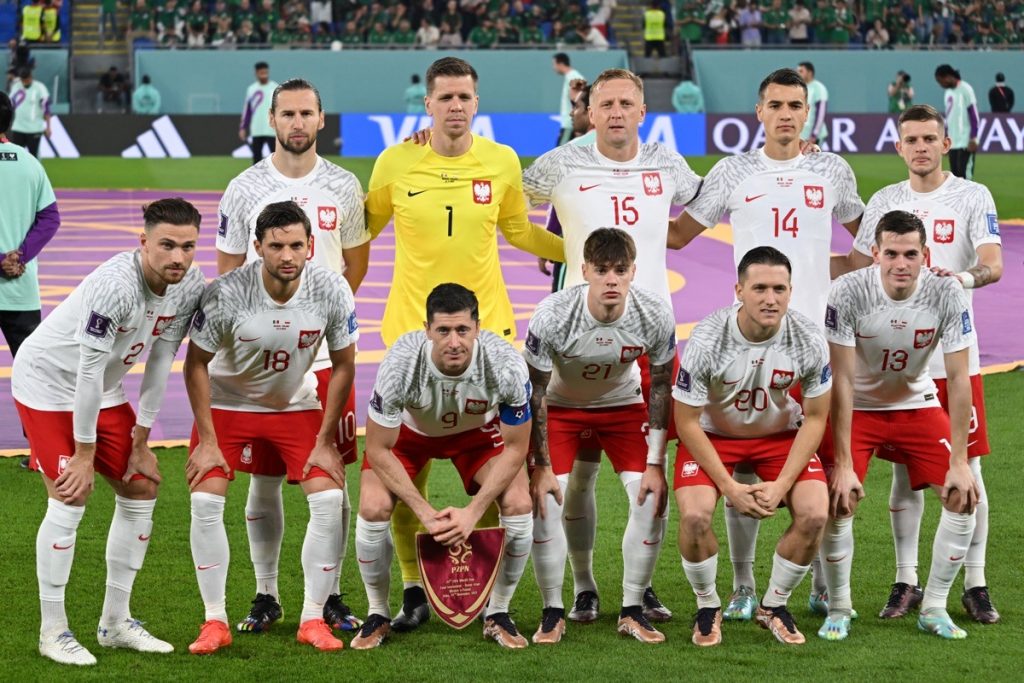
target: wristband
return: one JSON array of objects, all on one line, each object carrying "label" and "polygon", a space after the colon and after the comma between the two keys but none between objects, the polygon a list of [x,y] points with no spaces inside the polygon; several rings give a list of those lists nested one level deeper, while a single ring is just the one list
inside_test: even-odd
[{"label": "wristband", "polygon": [[973,289],[975,286],[975,279],[973,275],[968,271],[964,271],[956,274],[961,281],[965,289]]},{"label": "wristband", "polygon": [[649,429],[647,437],[648,447],[648,452],[646,461],[648,466],[665,466],[665,455],[667,439],[667,429]]}]

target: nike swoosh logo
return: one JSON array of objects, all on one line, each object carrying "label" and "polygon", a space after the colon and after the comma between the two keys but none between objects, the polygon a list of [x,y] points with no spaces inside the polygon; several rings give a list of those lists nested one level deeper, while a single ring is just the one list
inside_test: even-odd
[{"label": "nike swoosh logo", "polygon": [[117,329],[118,334],[119,333],[126,333],[134,331],[138,328],[124,328],[119,326]]},{"label": "nike swoosh logo", "polygon": [[568,359],[572,359],[579,358],[583,356],[583,354],[572,355],[564,354],[563,353],[563,358]]},{"label": "nike swoosh logo", "polygon": [[237,341],[244,342],[251,342],[260,339],[259,335],[258,337],[250,338],[239,337]]},{"label": "nike swoosh logo", "polygon": [[322,568],[322,571],[326,572],[330,572],[336,570],[338,566],[337,564],[331,566]]},{"label": "nike swoosh logo", "polygon": [[149,535],[143,535],[141,534],[137,537],[139,541],[143,542],[147,542],[152,537]]},{"label": "nike swoosh logo", "polygon": [[422,190],[414,192],[415,191],[409,190],[407,193],[408,197],[414,197],[427,191],[429,190]]},{"label": "nike swoosh logo", "polygon": [[657,545],[661,542],[657,541],[651,542],[646,539],[643,540],[643,545],[649,546],[653,546]]},{"label": "nike swoosh logo", "polygon": [[753,196],[746,196],[745,198],[745,202],[748,203],[752,202],[766,195],[765,194],[765,193]]},{"label": "nike swoosh logo", "polygon": [[743,379],[741,378],[736,380],[730,381],[723,381],[722,384],[725,385],[734,385],[741,381]]},{"label": "nike swoosh logo", "polygon": [[784,598],[786,594],[782,592],[781,592],[777,589],[773,589],[776,595],[783,596]]},{"label": "nike swoosh logo", "polygon": [[847,553],[837,558],[834,558],[826,556],[826,561],[830,563],[837,563],[843,560],[847,557]]},{"label": "nike swoosh logo", "polygon": [[568,522],[577,521],[581,520],[586,519],[586,518],[585,514],[584,516],[572,517],[565,517],[565,521]]},{"label": "nike swoosh logo", "polygon": [[513,558],[520,558],[525,557],[530,553],[514,554],[510,552],[506,552],[507,556]]},{"label": "nike swoosh logo", "polygon": [[51,547],[55,550],[66,550],[71,548],[75,545],[73,543],[67,546],[60,546],[56,543],[54,543]]},{"label": "nike swoosh logo", "polygon": [[906,510],[906,508],[894,508],[890,507],[889,510],[892,513],[901,512]]},{"label": "nike swoosh logo", "polygon": [[215,564],[209,565],[197,565],[197,570],[202,571],[203,571],[218,567],[220,566],[220,562]]},{"label": "nike swoosh logo", "polygon": [[807,471],[808,473],[812,473],[823,472],[823,468],[813,468],[810,466],[808,466]]},{"label": "nike swoosh logo", "polygon": [[538,541],[539,540],[534,540],[533,543],[536,544],[544,544],[549,542],[554,539],[551,538],[546,539]]},{"label": "nike swoosh logo", "polygon": [[265,518],[265,516],[252,516],[246,515],[246,520],[249,521],[256,521],[261,520]]},{"label": "nike swoosh logo", "polygon": [[877,338],[877,335],[864,335],[857,332],[856,334],[855,332],[855,337],[859,339],[868,339]]},{"label": "nike swoosh logo", "polygon": [[949,557],[950,561],[956,562],[961,560],[966,556],[953,557],[955,556],[951,556]]},{"label": "nike swoosh logo", "polygon": [[581,184],[578,188],[580,192],[585,192],[599,186],[599,184],[597,184],[586,186]]},{"label": "nike swoosh logo", "polygon": [[369,560],[365,560],[361,558],[357,558],[358,562],[362,564],[370,564],[375,562],[376,560],[373,559]]}]

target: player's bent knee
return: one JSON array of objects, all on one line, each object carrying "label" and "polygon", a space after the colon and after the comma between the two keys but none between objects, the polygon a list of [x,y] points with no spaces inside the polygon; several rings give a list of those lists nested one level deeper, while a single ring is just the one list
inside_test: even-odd
[{"label": "player's bent knee", "polygon": [[312,494],[330,490],[340,490],[341,487],[334,480],[329,477],[322,476],[319,476],[303,480],[300,484],[304,494],[308,496]]},{"label": "player's bent knee", "polygon": [[218,476],[206,478],[198,484],[192,489],[192,493],[207,493],[222,496],[226,496],[230,480],[226,478]]},{"label": "player's bent knee", "polygon": [[499,511],[502,516],[512,516],[532,513],[533,509],[532,500],[530,496],[528,487],[523,485],[515,485],[515,483],[499,497],[498,501]]},{"label": "player's bent knee", "polygon": [[119,496],[134,500],[152,500],[157,498],[159,485],[148,479],[142,478],[130,480],[127,484],[119,480],[108,478],[111,486]]},{"label": "player's bent knee", "polygon": [[705,507],[691,504],[684,508],[680,505],[680,533],[690,538],[699,538],[707,536],[711,533],[712,526],[713,508],[707,510]]},{"label": "player's bent knee", "polygon": [[359,507],[358,516],[367,521],[377,522],[390,520],[395,507],[395,501],[392,495],[385,487],[376,474],[369,470],[364,470],[361,475],[360,484]]}]

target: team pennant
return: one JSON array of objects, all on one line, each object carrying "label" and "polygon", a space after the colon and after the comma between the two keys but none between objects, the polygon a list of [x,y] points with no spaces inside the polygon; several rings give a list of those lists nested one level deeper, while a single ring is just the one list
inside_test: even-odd
[{"label": "team pennant", "polygon": [[447,547],[435,541],[431,535],[426,533],[416,533],[418,563],[428,599],[437,616],[453,628],[461,629],[472,623],[485,606],[494,584],[504,549],[505,532],[503,528],[475,529],[465,542]]}]

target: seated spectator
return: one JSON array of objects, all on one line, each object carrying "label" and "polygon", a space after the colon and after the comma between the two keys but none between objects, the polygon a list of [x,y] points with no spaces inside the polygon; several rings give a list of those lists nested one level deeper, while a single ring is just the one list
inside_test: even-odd
[{"label": "seated spectator", "polygon": [[231,27],[231,17],[227,16],[221,16],[217,21],[216,28],[210,39],[210,47],[229,49],[235,47],[236,43],[236,37],[234,32]]},{"label": "seated spectator", "polygon": [[356,21],[350,19],[345,25],[345,29],[340,39],[343,45],[360,45],[365,42],[363,34],[358,27]]},{"label": "seated spectator", "polygon": [[581,20],[576,26],[576,32],[585,46],[590,49],[607,50],[609,47],[609,42],[599,30],[591,25],[585,20]]},{"label": "seated spectator", "polygon": [[165,6],[157,10],[155,24],[157,40],[161,45],[166,44],[165,35],[172,34],[180,37],[184,35],[185,28],[183,11],[184,5],[180,8],[178,7],[177,0],[166,0]]},{"label": "seated spectator", "polygon": [[[222,18],[227,18],[229,23],[229,28],[233,30],[233,25],[234,15],[233,11],[224,0],[217,0],[212,11],[209,16],[209,24],[210,30],[215,31],[219,30],[220,23]],[[153,0],[157,2],[160,0]]]},{"label": "seated spectator", "polygon": [[524,22],[522,31],[520,33],[520,43],[526,45],[531,45],[538,46],[544,44],[545,40],[544,35],[538,25],[537,21],[532,17],[527,17]]},{"label": "seated spectator", "polygon": [[279,18],[270,33],[267,42],[269,42],[274,49],[281,49],[289,47],[293,41],[293,34],[287,29],[287,21],[283,18]]},{"label": "seated spectator", "polygon": [[407,18],[403,18],[398,21],[397,29],[391,35],[391,42],[396,45],[408,47],[414,45],[416,38],[416,32],[412,30],[410,22]]},{"label": "seated spectator", "polygon": [[140,86],[135,91],[132,96],[132,109],[135,114],[146,115],[155,115],[159,114],[161,105],[161,97],[159,92],[151,83],[151,78],[147,75],[143,75]]},{"label": "seated spectator", "polygon": [[947,37],[947,44],[951,46],[960,46],[970,44],[970,40],[964,33],[962,24],[955,20],[950,27],[950,31]]},{"label": "seated spectator", "polygon": [[131,11],[129,22],[129,28],[127,37],[129,44],[140,38],[147,38],[151,39],[154,35],[154,17],[152,12],[148,5],[146,0],[137,0]]},{"label": "seated spectator", "polygon": [[889,47],[890,38],[888,30],[885,27],[881,19],[876,19],[872,28],[867,33],[865,41],[867,45],[870,49],[884,49]]},{"label": "seated spectator", "polygon": [[367,42],[371,45],[381,46],[386,45],[391,42],[391,34],[387,31],[386,24],[380,21],[376,21],[367,36]]},{"label": "seated spectator", "polygon": [[253,31],[258,23],[258,16],[254,9],[250,0],[239,0],[238,4],[235,11],[234,16],[233,28],[236,33],[236,38],[244,21],[249,21]]},{"label": "seated spectator", "polygon": [[520,41],[519,31],[505,19],[498,19],[495,23],[495,30],[497,38],[497,43],[499,46],[508,45],[517,45]]},{"label": "seated spectator", "polygon": [[105,104],[112,103],[116,105],[117,111],[124,114],[127,110],[129,103],[129,88],[127,80],[116,66],[111,66],[108,71],[100,76],[97,89],[96,106],[98,113],[103,113]]},{"label": "seated spectator", "polygon": [[802,0],[796,0],[793,6],[788,13],[789,18],[788,27],[788,36],[790,44],[808,44],[810,41],[810,32],[813,19],[810,11]]},{"label": "seated spectator", "polygon": [[440,39],[440,32],[439,28],[431,23],[429,18],[425,16],[421,19],[419,30],[417,30],[414,44],[419,47],[433,49],[437,47]]},{"label": "seated spectator", "polygon": [[928,45],[934,47],[946,45],[946,37],[943,25],[940,23],[936,22],[932,24],[932,28],[928,35],[926,43]]},{"label": "seated spectator", "polygon": [[329,47],[336,38],[333,32],[331,25],[328,21],[321,21],[316,26],[313,36],[313,43],[319,47]]},{"label": "seated spectator", "polygon": [[442,21],[439,28],[440,32],[440,36],[438,46],[442,48],[453,48],[462,47],[463,43],[460,33],[452,28],[446,21]]},{"label": "seated spectator", "polygon": [[305,14],[301,14],[297,20],[294,28],[289,30],[292,39],[291,43],[292,47],[309,48],[313,46],[312,27],[309,18]]},{"label": "seated spectator", "polygon": [[474,47],[480,49],[486,49],[493,48],[497,41],[497,33],[494,27],[494,23],[489,16],[485,15],[482,19],[481,23],[473,28],[470,32],[468,38],[468,42]]},{"label": "seated spectator", "polygon": [[903,48],[916,46],[919,42],[916,33],[916,21],[910,20],[897,35],[894,42],[895,46]]},{"label": "seated spectator", "polygon": [[269,42],[269,38],[281,16],[277,9],[275,0],[262,0],[260,8],[258,12],[258,21],[256,25],[262,34],[265,42]]},{"label": "seated spectator", "polygon": [[460,36],[460,46],[461,44],[461,34],[463,19],[459,9],[457,0],[448,0],[445,9],[440,18],[441,34],[441,40],[444,41],[445,30],[441,24],[447,24],[449,28],[449,33],[458,33]]},{"label": "seated spectator", "polygon": [[247,19],[242,21],[241,25],[235,35],[235,43],[239,46],[254,46],[262,44],[263,40],[259,33],[255,31],[252,20]]}]

